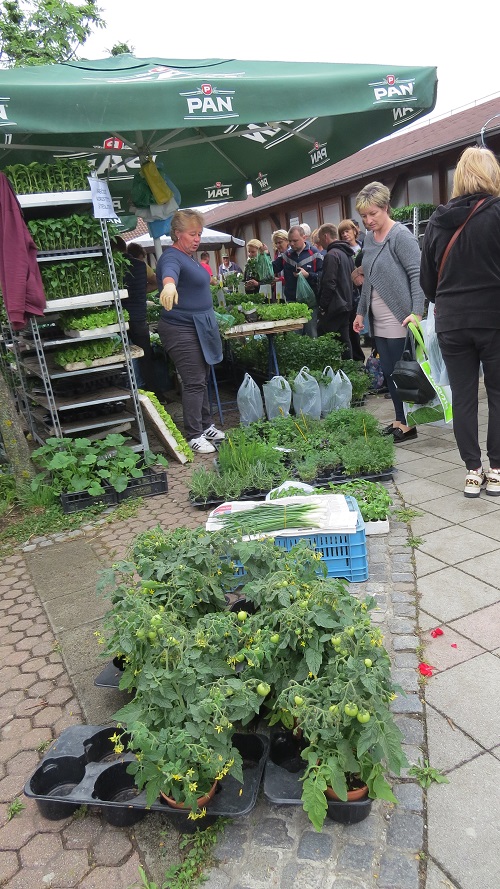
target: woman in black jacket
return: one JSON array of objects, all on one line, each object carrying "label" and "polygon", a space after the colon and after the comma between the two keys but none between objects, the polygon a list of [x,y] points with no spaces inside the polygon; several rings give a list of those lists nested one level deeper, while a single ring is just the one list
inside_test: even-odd
[{"label": "woman in black jacket", "polygon": [[[470,147],[463,152],[454,174],[452,198],[446,205],[439,206],[428,223],[423,241],[420,282],[425,294],[435,305],[435,324],[439,343],[449,377],[453,400],[454,430],[458,448],[467,470],[464,492],[466,497],[478,497],[482,486],[486,485],[486,494],[500,496],[500,188],[500,167],[493,153],[485,149]],[[481,461],[481,451],[478,439],[478,387],[480,362],[482,363],[489,410],[487,447],[490,469],[484,472]],[[453,235],[463,224],[464,226],[443,263],[444,253]]]}]

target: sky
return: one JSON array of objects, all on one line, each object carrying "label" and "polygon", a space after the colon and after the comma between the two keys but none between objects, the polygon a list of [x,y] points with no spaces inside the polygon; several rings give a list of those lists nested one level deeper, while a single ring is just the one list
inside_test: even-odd
[{"label": "sky", "polygon": [[500,113],[500,65],[493,47],[481,51],[481,40],[468,39],[469,30],[479,26],[483,35],[487,34],[487,23],[498,21],[498,5],[492,0],[482,0],[480,24],[472,15],[466,17],[459,12],[455,0],[421,0],[417,3],[382,4],[369,0],[359,0],[350,4],[289,2],[272,4],[267,0],[254,0],[250,3],[219,3],[211,4],[205,0],[189,0],[185,3],[165,0],[101,0],[98,4],[107,27],[96,31],[79,51],[80,57],[94,59],[106,57],[115,43],[127,43],[139,58],[155,57],[175,59],[222,58],[308,62],[334,62],[437,67],[438,81],[437,103],[431,119],[498,93]]}]

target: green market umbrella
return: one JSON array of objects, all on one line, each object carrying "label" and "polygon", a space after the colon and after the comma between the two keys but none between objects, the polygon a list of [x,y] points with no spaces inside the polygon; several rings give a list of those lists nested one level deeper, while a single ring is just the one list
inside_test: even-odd
[{"label": "green market umbrella", "polygon": [[0,72],[0,167],[37,160],[45,163],[57,157],[88,157],[101,177],[107,177],[118,214],[127,212],[132,178],[147,157],[154,157],[181,193],[182,207],[195,206],[245,198],[250,182],[255,196],[289,184],[341,159],[429,113],[435,105],[437,83],[435,67],[394,67],[387,65],[264,62],[228,60],[189,60],[137,59],[130,53],[95,61],[73,61],[57,65],[13,68]]}]

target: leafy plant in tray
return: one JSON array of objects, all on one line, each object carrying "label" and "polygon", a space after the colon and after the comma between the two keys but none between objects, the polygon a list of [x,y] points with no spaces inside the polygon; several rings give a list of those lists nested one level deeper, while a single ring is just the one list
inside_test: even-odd
[{"label": "leafy plant in tray", "polygon": [[163,456],[147,451],[142,454],[133,451],[125,442],[125,438],[118,434],[111,434],[102,439],[93,442],[85,438],[48,438],[43,446],[34,451],[32,455],[33,461],[44,470],[32,480],[32,491],[44,486],[50,486],[56,494],[87,491],[91,497],[104,494],[106,484],[122,493],[131,479],[143,477],[143,467],[149,467],[156,464],[167,466],[167,462]]}]

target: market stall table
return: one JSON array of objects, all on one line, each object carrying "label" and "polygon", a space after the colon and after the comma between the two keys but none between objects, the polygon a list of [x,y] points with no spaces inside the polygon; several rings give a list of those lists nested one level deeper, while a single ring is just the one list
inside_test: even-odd
[{"label": "market stall table", "polygon": [[224,336],[227,339],[243,338],[249,336],[262,335],[266,335],[268,342],[268,377],[270,378],[274,375],[279,375],[279,370],[274,341],[274,336],[280,333],[302,330],[308,319],[304,318],[275,321],[264,321],[250,322],[234,326],[225,331]]}]

